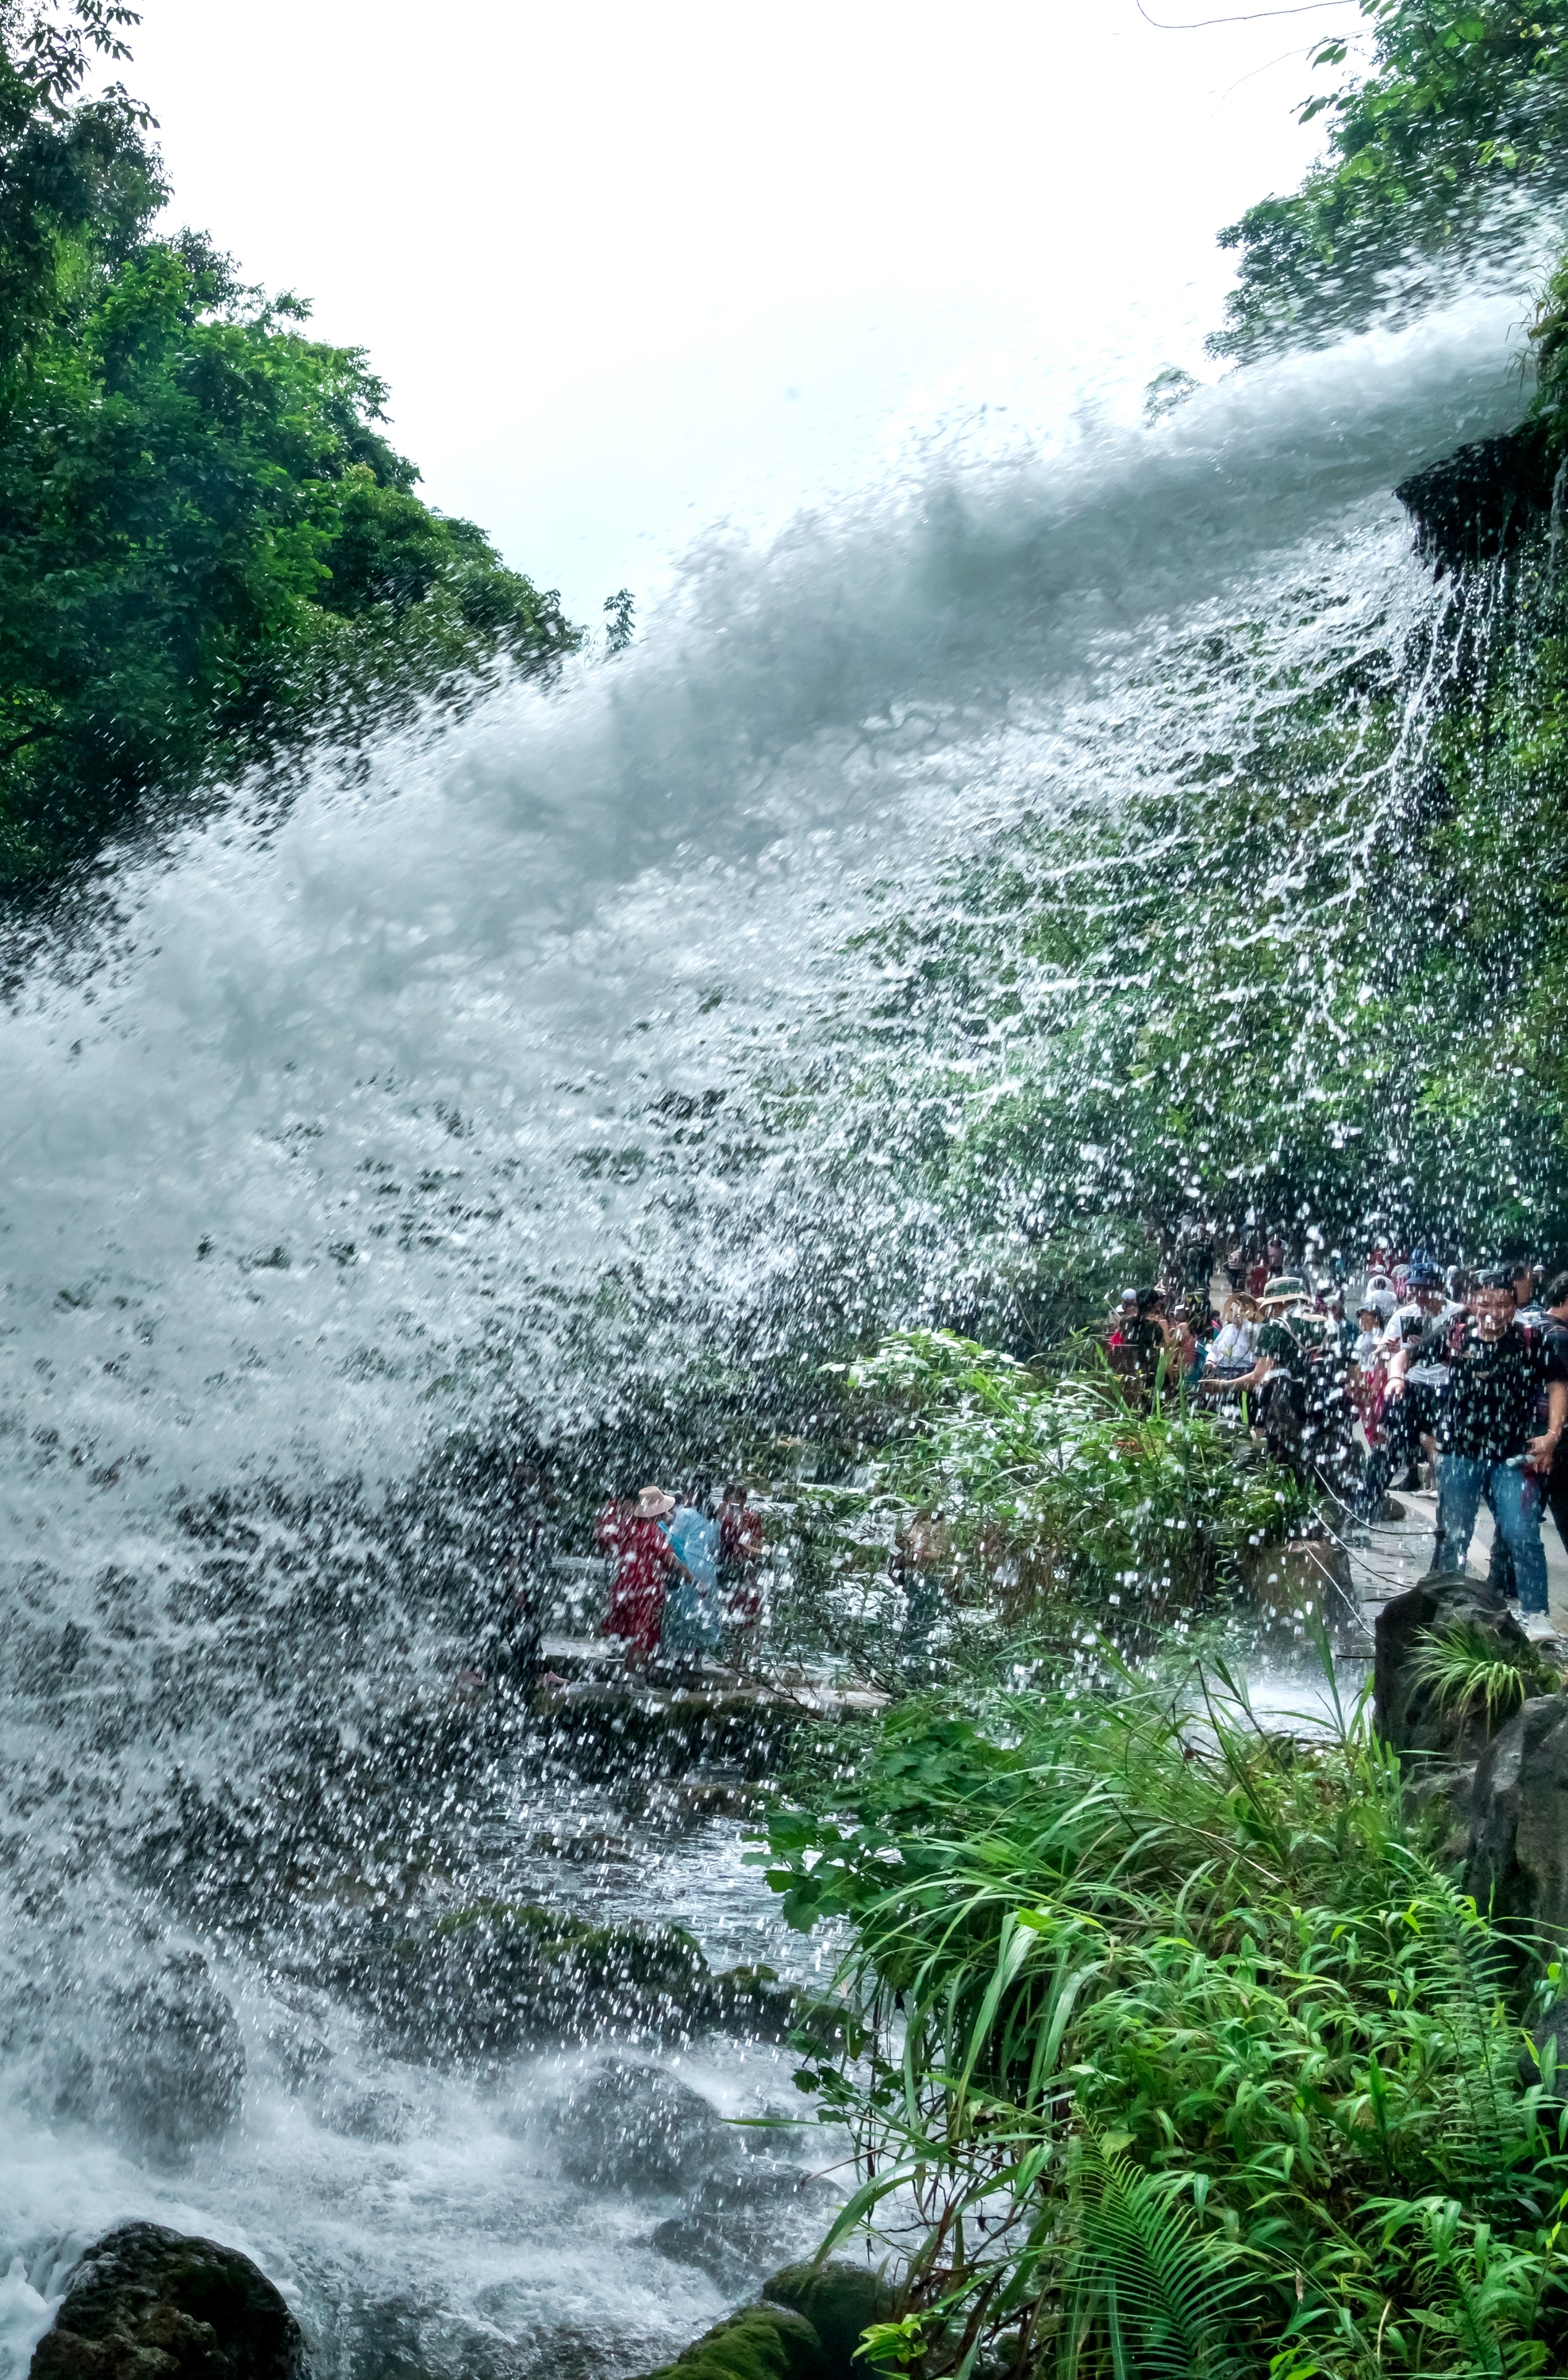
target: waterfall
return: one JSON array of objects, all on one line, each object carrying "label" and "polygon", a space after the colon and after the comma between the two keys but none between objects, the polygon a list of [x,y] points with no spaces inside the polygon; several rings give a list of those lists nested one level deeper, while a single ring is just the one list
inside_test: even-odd
[{"label": "waterfall", "polygon": [[[806,514],[765,551],[714,534],[638,646],[385,740],[357,766],[324,749],[285,788],[259,783],[120,856],[103,892],[27,953],[0,1035],[0,1560],[5,1599],[3,1947],[6,2170],[0,2187],[0,2338],[29,2338],[74,2242],[129,2210],[238,2238],[287,2283],[316,2326],[322,2372],[649,2362],[682,2342],[725,2301],[714,2270],[654,2255],[634,2197],[576,2202],[541,2109],[577,2070],[569,2055],[481,2077],[389,2057],[334,1986],[315,1917],[351,1867],[356,1908],[394,1900],[386,1811],[418,1815],[434,1875],[537,1891],[525,1853],[551,1790],[499,1756],[444,1799],[430,1736],[358,1829],[343,1806],[365,1745],[444,1673],[440,1597],[470,1561],[417,1482],[509,1415],[579,1427],[636,1366],[671,1378],[705,1347],[804,1364],[823,1334],[899,1318],[963,1256],[950,1220],[923,1211],[900,1175],[898,1104],[950,1040],[951,1011],[913,979],[888,1007],[903,938],[944,917],[960,874],[1066,806],[1167,771],[1200,697],[1166,667],[1188,638],[1267,623],[1255,662],[1203,694],[1206,735],[1243,734],[1270,672],[1312,672],[1357,639],[1398,655],[1448,599],[1413,555],[1395,482],[1519,412],[1508,344],[1518,303],[1489,295],[1222,382],[1147,429],[1087,425],[1029,460],[921,459],[857,502]],[[178,2021],[213,2074],[246,2078],[232,2128],[164,2154],[134,2107],[176,2079],[115,2082],[116,2029],[179,1985]],[[666,1849],[632,1828],[613,1904],[634,1915],[684,1906],[738,1959],[767,1900],[727,1835]],[[788,2059],[753,2046],[688,2073],[718,2106],[745,2112],[787,2086]],[[286,1846],[264,1878],[257,1827]]]}]

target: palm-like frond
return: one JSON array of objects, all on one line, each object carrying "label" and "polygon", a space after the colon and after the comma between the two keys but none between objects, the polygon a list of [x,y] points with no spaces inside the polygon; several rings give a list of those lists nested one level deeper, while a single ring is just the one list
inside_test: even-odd
[{"label": "palm-like frond", "polygon": [[1212,2232],[1204,2232],[1180,2197],[1182,2177],[1149,2175],[1121,2154],[1107,2154],[1091,2137],[1081,2149],[1077,2178],[1077,2247],[1072,2284],[1073,2311],[1064,2363],[1065,2380],[1093,2367],[1096,2349],[1121,2380],[1226,2380],[1248,2368],[1236,2344],[1252,2331],[1257,2283],[1238,2248]]}]

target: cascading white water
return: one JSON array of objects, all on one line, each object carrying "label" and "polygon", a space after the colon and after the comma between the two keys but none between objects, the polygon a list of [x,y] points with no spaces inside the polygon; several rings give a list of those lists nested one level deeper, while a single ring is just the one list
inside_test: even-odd
[{"label": "cascading white water", "polygon": [[[868,928],[942,899],[943,870],[1071,789],[1160,771],[1173,716],[1146,683],[1161,641],[1199,621],[1268,617],[1310,579],[1394,646],[1436,601],[1390,491],[1409,471],[1517,416],[1508,344],[1518,304],[1491,297],[1224,382],[1153,428],[1090,431],[1030,464],[922,468],[852,506],[807,517],[765,554],[714,541],[640,647],[548,691],[513,687],[448,735],[394,738],[352,784],[322,756],[280,817],[238,804],[127,865],[102,942],[36,957],[0,1038],[6,1174],[0,1192],[0,1547],[6,1600],[6,1974],[53,1989],[9,2032],[11,2166],[0,2183],[0,2269],[17,2252],[0,2340],[30,2338],[66,2244],[129,2209],[246,2239],[301,2294],[331,2371],[392,2369],[389,2325],[501,2370],[668,2350],[719,2310],[720,2284],[643,2250],[641,2202],[602,2198],[586,2218],[526,2112],[544,2069],[479,2086],[378,2060],[329,1994],[309,2020],[331,2034],[338,2098],[290,2092],[276,2046],[277,1982],[255,1944],[166,1905],[123,1861],[181,1776],[248,1791],[279,1735],[342,1721],[352,1697],[333,1596],[297,1596],[312,1539],[293,1511],[293,1586],[235,1623],[188,1589],[195,1560],[174,1515],[191,1498],[318,1492],[346,1481],[370,1510],[445,1438],[514,1402],[569,1413],[585,1397],[580,1317],[609,1301],[624,1333],[656,1304],[670,1344],[818,1296],[811,1266],[854,1264],[859,1313],[902,1293],[897,1167],[824,1216],[820,1184],[842,1117],[769,1091],[844,1038],[883,970]],[[201,1953],[241,2014],[249,2079],[240,2124],[167,2172],[74,2107],[55,2058],[62,1992],[100,2008],[167,1942]],[[715,1833],[623,1895],[634,1912],[687,1892],[711,1940],[738,1958],[762,1902]],[[773,2095],[786,2071],[772,2051],[703,2078],[726,2106]],[[387,1659],[418,1669],[418,1593],[400,1601]],[[396,2119],[343,2117],[354,2091],[391,2093]],[[1276,636],[1308,668],[1319,629],[1310,617]],[[495,1818],[504,1835],[527,1822],[526,1779]],[[273,1639],[286,1674],[247,1683]]]}]

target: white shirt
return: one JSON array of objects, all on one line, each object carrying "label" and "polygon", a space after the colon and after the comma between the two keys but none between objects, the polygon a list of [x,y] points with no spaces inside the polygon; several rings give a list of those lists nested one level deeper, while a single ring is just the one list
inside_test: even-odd
[{"label": "white shirt", "polygon": [[1466,1310],[1462,1305],[1445,1300],[1439,1311],[1430,1315],[1412,1301],[1398,1308],[1381,1336],[1380,1345],[1385,1355],[1396,1353],[1404,1342],[1406,1324],[1413,1322],[1420,1326],[1419,1336],[1423,1341],[1436,1339],[1444,1343]]}]

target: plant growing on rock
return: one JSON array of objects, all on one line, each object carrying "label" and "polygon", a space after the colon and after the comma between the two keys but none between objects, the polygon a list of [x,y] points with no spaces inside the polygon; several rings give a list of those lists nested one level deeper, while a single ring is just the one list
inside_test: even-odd
[{"label": "plant growing on rock", "polygon": [[1504,1647],[1497,1638],[1470,1624],[1462,1622],[1447,1629],[1428,1631],[1411,1670],[1415,1683],[1429,1689],[1438,1708],[1463,1716],[1483,1713],[1489,1732],[1520,1707],[1529,1695],[1560,1693],[1563,1682],[1562,1673],[1535,1649]]}]

